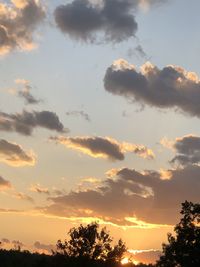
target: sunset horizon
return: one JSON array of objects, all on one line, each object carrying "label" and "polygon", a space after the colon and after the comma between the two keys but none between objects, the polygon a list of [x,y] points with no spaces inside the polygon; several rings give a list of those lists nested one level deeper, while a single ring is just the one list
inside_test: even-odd
[{"label": "sunset horizon", "polygon": [[198,13],[200,2],[196,0],[62,0],[55,1],[37,0],[3,0],[0,4],[0,67],[1,71],[0,90],[1,99],[0,116],[0,207],[1,249],[10,249],[18,247],[28,251],[50,254],[56,247],[57,241],[66,239],[69,230],[82,224],[98,223],[100,228],[106,227],[115,242],[121,238],[126,244],[128,250],[125,255],[122,263],[126,264],[129,258],[135,264],[141,262],[145,264],[157,262],[162,252],[162,244],[168,242],[168,233],[174,234],[174,228],[181,218],[181,209],[184,202],[200,203],[200,71],[197,60],[200,39],[199,28],[200,19]]}]

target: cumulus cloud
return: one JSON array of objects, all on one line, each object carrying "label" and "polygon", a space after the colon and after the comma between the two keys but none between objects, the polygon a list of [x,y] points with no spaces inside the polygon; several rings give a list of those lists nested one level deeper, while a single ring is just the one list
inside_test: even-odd
[{"label": "cumulus cloud", "polygon": [[45,194],[49,195],[50,193],[48,188],[44,187],[43,187],[39,184],[34,184],[36,185],[31,185],[30,190],[30,191],[35,192],[41,194]]},{"label": "cumulus cloud", "polygon": [[6,180],[1,176],[0,177],[0,191],[3,190],[11,188],[12,186],[10,182]]},{"label": "cumulus cloud", "polygon": [[150,7],[158,3],[164,3],[168,0],[74,0],[64,5],[63,4],[57,7],[54,12],[54,16],[57,27],[65,34],[71,38],[77,40],[94,42],[105,41],[114,43],[118,43],[128,39],[135,36],[138,28],[138,25],[135,19],[135,15],[139,8],[140,9],[146,10]]},{"label": "cumulus cloud", "polygon": [[200,117],[200,107],[199,103],[200,95],[200,82],[198,76],[193,72],[188,72],[181,67],[170,65],[160,69],[148,62],[143,65],[139,71],[125,60],[121,59],[114,62],[107,70],[104,79],[104,86],[107,91],[113,94],[125,97],[129,100],[155,107],[168,109],[171,108],[178,110],[191,116]]},{"label": "cumulus cloud", "polygon": [[12,0],[11,3],[1,2],[0,5],[0,54],[5,54],[15,49],[26,50],[31,50],[36,46],[34,42],[34,34],[37,28],[43,21],[45,17],[45,12],[43,7],[40,2],[41,1],[35,0]]},{"label": "cumulus cloud", "polygon": [[31,92],[32,88],[29,81],[24,79],[17,79],[16,78],[15,83],[23,86],[22,89],[20,89],[17,93],[18,96],[24,99],[26,105],[27,104],[37,104],[41,102],[42,101],[38,99],[33,96]]},{"label": "cumulus cloud", "polygon": [[9,114],[8,113],[0,112],[0,131],[15,132],[17,132],[24,135],[31,135],[34,129],[34,128],[39,127],[45,128],[50,130],[54,130],[58,132],[64,132],[68,131],[66,130],[56,114],[56,113],[48,111],[34,111],[30,112],[25,110],[21,113]]},{"label": "cumulus cloud", "polygon": [[98,1],[84,0],[75,0],[65,5],[61,5],[57,7],[54,13],[56,23],[58,27],[62,32],[66,34],[72,38],[77,40],[88,41],[92,41],[92,42],[96,40],[96,35],[99,34],[104,37],[102,39],[112,42],[120,42],[125,40],[131,37],[134,37],[137,30],[137,25],[134,14],[137,9],[139,0],[102,0]]},{"label": "cumulus cloud", "polygon": [[99,42],[105,41],[113,43],[118,43],[128,39],[132,37],[135,37],[138,27],[135,17],[138,9],[147,10],[152,6],[154,6],[159,3],[164,3],[168,0],[74,0],[69,3],[60,5],[55,9],[54,14],[55,21],[57,26],[62,32],[70,37],[70,38],[86,42]]},{"label": "cumulus cloud", "polygon": [[149,159],[153,159],[154,155],[153,151],[149,149],[142,145],[138,145],[127,143],[126,142],[120,143],[114,139],[109,137],[97,137],[99,136],[93,137],[65,137],[61,136],[59,137],[51,137],[50,139],[64,145],[69,148],[73,149],[78,150],[83,153],[95,158],[107,158],[111,160],[124,160],[125,156],[124,154],[127,152],[132,152],[141,157]]},{"label": "cumulus cloud", "polygon": [[3,139],[0,139],[0,162],[3,162],[11,166],[17,167],[28,166],[34,166],[36,161],[35,156],[31,151],[29,152],[25,151],[20,145],[13,143],[7,141]]},{"label": "cumulus cloud", "polygon": [[42,210],[48,214],[64,217],[87,217],[103,219],[104,221],[113,223],[119,225],[128,225],[134,227],[152,227],[156,225],[170,224],[173,225],[178,221],[178,216],[180,208],[180,204],[187,199],[194,202],[199,202],[200,198],[199,194],[200,188],[200,166],[189,166],[183,169],[169,170],[171,173],[171,179],[164,179],[159,172],[153,171],[138,172],[132,169],[124,168],[118,171],[115,178],[103,180],[102,184],[94,188],[76,190],[62,196],[49,198],[53,203]]},{"label": "cumulus cloud", "polygon": [[176,138],[175,143],[174,141],[173,147],[177,154],[175,156],[170,162],[173,163],[177,163],[183,166],[193,164],[199,164],[200,162],[200,137],[193,135],[187,135],[180,138]]},{"label": "cumulus cloud", "polygon": [[66,112],[66,115],[69,116],[77,116],[75,117],[80,116],[83,118],[87,121],[90,122],[91,120],[89,114],[88,115],[85,111],[81,110],[80,111],[78,110],[73,110],[75,111],[70,111]]}]

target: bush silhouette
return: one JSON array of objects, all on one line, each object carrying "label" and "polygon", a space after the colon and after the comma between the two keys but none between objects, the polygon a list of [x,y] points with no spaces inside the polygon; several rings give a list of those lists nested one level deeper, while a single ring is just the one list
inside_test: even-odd
[{"label": "bush silhouette", "polygon": [[63,244],[61,240],[58,240],[57,245],[57,254],[60,254],[75,258],[80,257],[88,258],[93,260],[114,261],[118,262],[121,261],[122,257],[126,250],[126,247],[124,243],[121,239],[117,242],[119,243],[113,247],[112,244],[113,238],[109,234],[105,227],[99,230],[99,225],[95,222],[91,223],[86,226],[81,225],[76,228],[72,228],[69,232],[69,240],[65,240]]},{"label": "bush silhouette", "polygon": [[194,204],[191,202],[185,201],[182,205],[181,215],[183,215],[179,223],[175,226],[174,230],[177,236],[173,236],[172,234],[168,234],[168,240],[169,244],[163,244],[163,254],[157,264],[158,267],[176,267],[180,266],[183,267],[199,267],[200,265],[200,208],[200,204]]}]

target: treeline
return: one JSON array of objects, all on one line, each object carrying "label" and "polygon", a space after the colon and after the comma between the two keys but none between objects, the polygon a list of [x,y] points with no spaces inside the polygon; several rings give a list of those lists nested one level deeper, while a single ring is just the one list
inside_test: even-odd
[{"label": "treeline", "polygon": [[[129,263],[123,266],[120,262],[116,262],[111,260],[106,261],[100,260],[95,260],[85,257],[71,257],[64,255],[59,254],[49,255],[34,253],[30,253],[29,251],[11,250],[2,250],[1,248],[0,253],[0,266],[3,267],[120,267],[124,266],[129,267],[136,267],[133,263]],[[139,267],[151,267],[154,265],[150,265],[140,264],[136,266]]]}]

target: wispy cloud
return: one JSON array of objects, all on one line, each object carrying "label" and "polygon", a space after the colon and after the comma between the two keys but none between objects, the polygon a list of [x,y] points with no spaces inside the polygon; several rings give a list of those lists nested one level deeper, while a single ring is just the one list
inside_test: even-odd
[{"label": "wispy cloud", "polygon": [[3,190],[10,189],[12,186],[10,182],[6,180],[1,176],[0,177],[0,191]]},{"label": "wispy cloud", "polygon": [[38,184],[31,185],[31,187],[29,189],[30,191],[35,192],[41,194],[45,194],[49,195],[50,193],[49,189],[45,187],[44,187],[37,183]]},{"label": "wispy cloud", "polygon": [[70,111],[66,112],[66,115],[69,116],[73,116],[78,117],[79,116],[83,118],[87,121],[90,122],[91,120],[89,114],[88,115],[85,111],[81,110],[72,110],[74,111]]},{"label": "wispy cloud", "polygon": [[24,99],[26,105],[27,104],[31,104],[29,105],[36,104],[37,104],[41,102],[41,100],[34,97],[31,92],[32,88],[32,86],[31,86],[29,81],[24,79],[17,79],[16,78],[15,83],[22,86],[23,87],[16,92],[19,97],[23,99]]},{"label": "wispy cloud", "polygon": [[34,203],[34,199],[28,195],[21,192],[17,192],[13,194],[13,197],[16,198],[20,200],[24,200],[29,202]]}]

